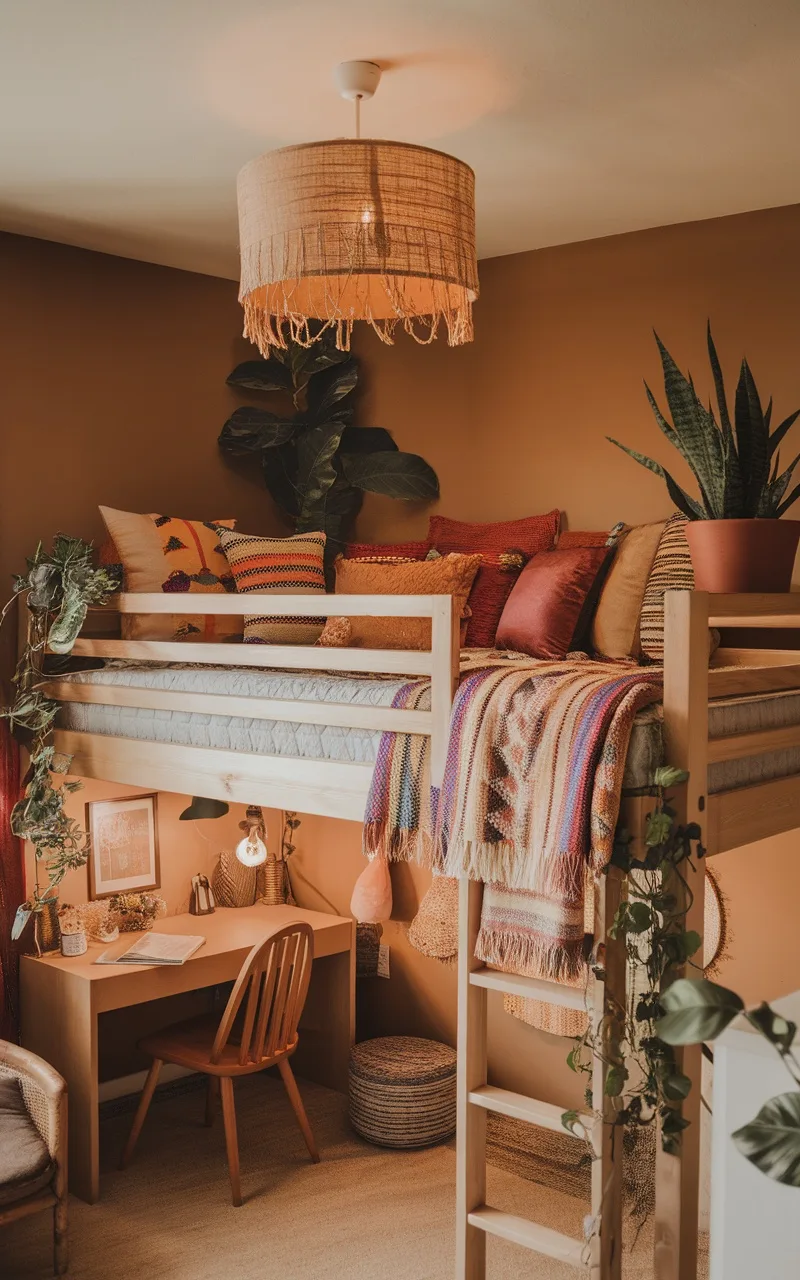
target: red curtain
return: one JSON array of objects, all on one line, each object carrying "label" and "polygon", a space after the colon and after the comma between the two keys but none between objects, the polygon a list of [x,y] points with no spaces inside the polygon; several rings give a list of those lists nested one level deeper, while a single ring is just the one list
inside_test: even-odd
[{"label": "red curtain", "polygon": [[10,735],[6,720],[0,720],[0,1037],[12,1041],[17,1041],[19,1028],[18,1007],[18,975],[19,961],[17,945],[10,940],[11,927],[17,908],[25,897],[24,856],[23,843],[10,832],[10,814],[19,794],[19,755],[17,746]]}]

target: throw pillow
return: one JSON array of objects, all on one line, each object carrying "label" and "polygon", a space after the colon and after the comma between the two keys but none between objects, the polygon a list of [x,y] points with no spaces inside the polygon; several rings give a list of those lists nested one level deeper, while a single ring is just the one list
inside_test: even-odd
[{"label": "throw pillow", "polygon": [[[467,599],[482,557],[450,554],[434,560],[399,564],[381,565],[339,557],[336,562],[336,594],[451,594],[457,599],[460,618],[466,617]],[[352,617],[349,645],[353,647],[424,650],[431,647],[431,621],[424,618],[404,618]],[[329,619],[329,627],[340,620]]]},{"label": "throw pillow", "polygon": [[[239,592],[270,592],[305,595],[325,592],[324,557],[326,537],[325,533],[304,533],[283,538],[249,535],[222,528],[219,532],[220,541]],[[273,617],[255,615],[244,618],[244,643],[277,644],[312,644],[321,636],[325,623],[324,618],[309,618],[294,616]]]},{"label": "throw pillow", "polygon": [[543,659],[563,659],[568,652],[581,647],[586,637],[591,610],[599,588],[599,579],[614,553],[611,548],[601,547],[568,548],[536,553],[523,569],[508,598],[497,629],[496,647],[509,649]]},{"label": "throw pillow", "polygon": [[640,632],[640,615],[645,591],[661,536],[666,522],[661,521],[631,528],[622,533],[616,545],[616,553],[600,593],[591,630],[591,646],[598,656],[616,660],[639,659],[641,655]]},{"label": "throw pillow", "polygon": [[688,519],[680,513],[676,513],[666,522],[660,539],[642,602],[640,624],[641,647],[644,655],[655,662],[662,663],[664,656],[664,594],[668,589],[692,590],[694,586],[694,576],[689,546],[685,531]]},{"label": "throw pillow", "polygon": [[345,558],[350,559],[367,560],[377,563],[394,563],[424,560],[430,548],[430,544],[426,541],[412,541],[404,543],[386,544],[350,543],[345,546]]},{"label": "throw pillow", "polygon": [[568,549],[605,546],[609,540],[610,534],[604,531],[595,531],[567,530],[560,533],[557,544],[558,549]]},{"label": "throw pillow", "polygon": [[480,553],[483,559],[470,594],[469,605],[472,614],[467,626],[466,641],[467,647],[492,647],[503,608],[514,584],[525,563],[537,552],[551,549],[554,545],[559,523],[559,511],[555,509],[542,515],[515,520],[490,523],[470,523],[439,516],[432,516],[429,527],[429,543],[441,553]]},{"label": "throw pillow", "polygon": [[[235,521],[196,521],[158,514],[141,515],[100,506],[100,512],[123,569],[125,590],[132,592],[212,594],[236,591],[235,584],[219,541],[219,526],[233,528]],[[122,637],[128,639],[216,641],[241,637],[241,617],[218,615],[123,615],[121,622]]]}]

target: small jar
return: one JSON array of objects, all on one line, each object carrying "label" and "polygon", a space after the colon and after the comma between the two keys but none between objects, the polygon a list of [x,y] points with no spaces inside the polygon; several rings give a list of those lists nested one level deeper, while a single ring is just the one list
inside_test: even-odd
[{"label": "small jar", "polygon": [[87,950],[87,943],[86,934],[83,932],[72,933],[66,934],[62,932],[61,937],[61,951],[64,956],[69,957],[75,957],[84,954]]}]

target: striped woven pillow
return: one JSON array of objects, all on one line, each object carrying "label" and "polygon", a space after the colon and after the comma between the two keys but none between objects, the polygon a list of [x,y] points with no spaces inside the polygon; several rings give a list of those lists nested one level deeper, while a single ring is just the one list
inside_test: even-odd
[{"label": "striped woven pillow", "polygon": [[676,512],[666,523],[661,536],[643,598],[640,617],[640,643],[643,654],[654,662],[662,663],[664,656],[664,595],[667,590],[692,590],[694,586],[694,575],[689,547],[685,532],[687,518]]},{"label": "striped woven pillow", "polygon": [[[284,538],[255,536],[220,528],[218,535],[239,592],[259,592],[272,591],[284,594],[309,594],[326,592],[323,561],[326,538],[324,533],[299,534]],[[244,643],[277,644],[313,644],[322,633],[325,619],[292,616],[268,617],[255,615],[244,618]]]}]

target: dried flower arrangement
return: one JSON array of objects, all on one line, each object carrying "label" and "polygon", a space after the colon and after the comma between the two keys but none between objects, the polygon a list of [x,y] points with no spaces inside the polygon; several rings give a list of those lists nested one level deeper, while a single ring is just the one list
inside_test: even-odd
[{"label": "dried flower arrangement", "polygon": [[107,899],[109,911],[109,919],[122,932],[151,930],[157,918],[166,914],[166,903],[160,896],[150,893],[132,893],[113,894]]}]

